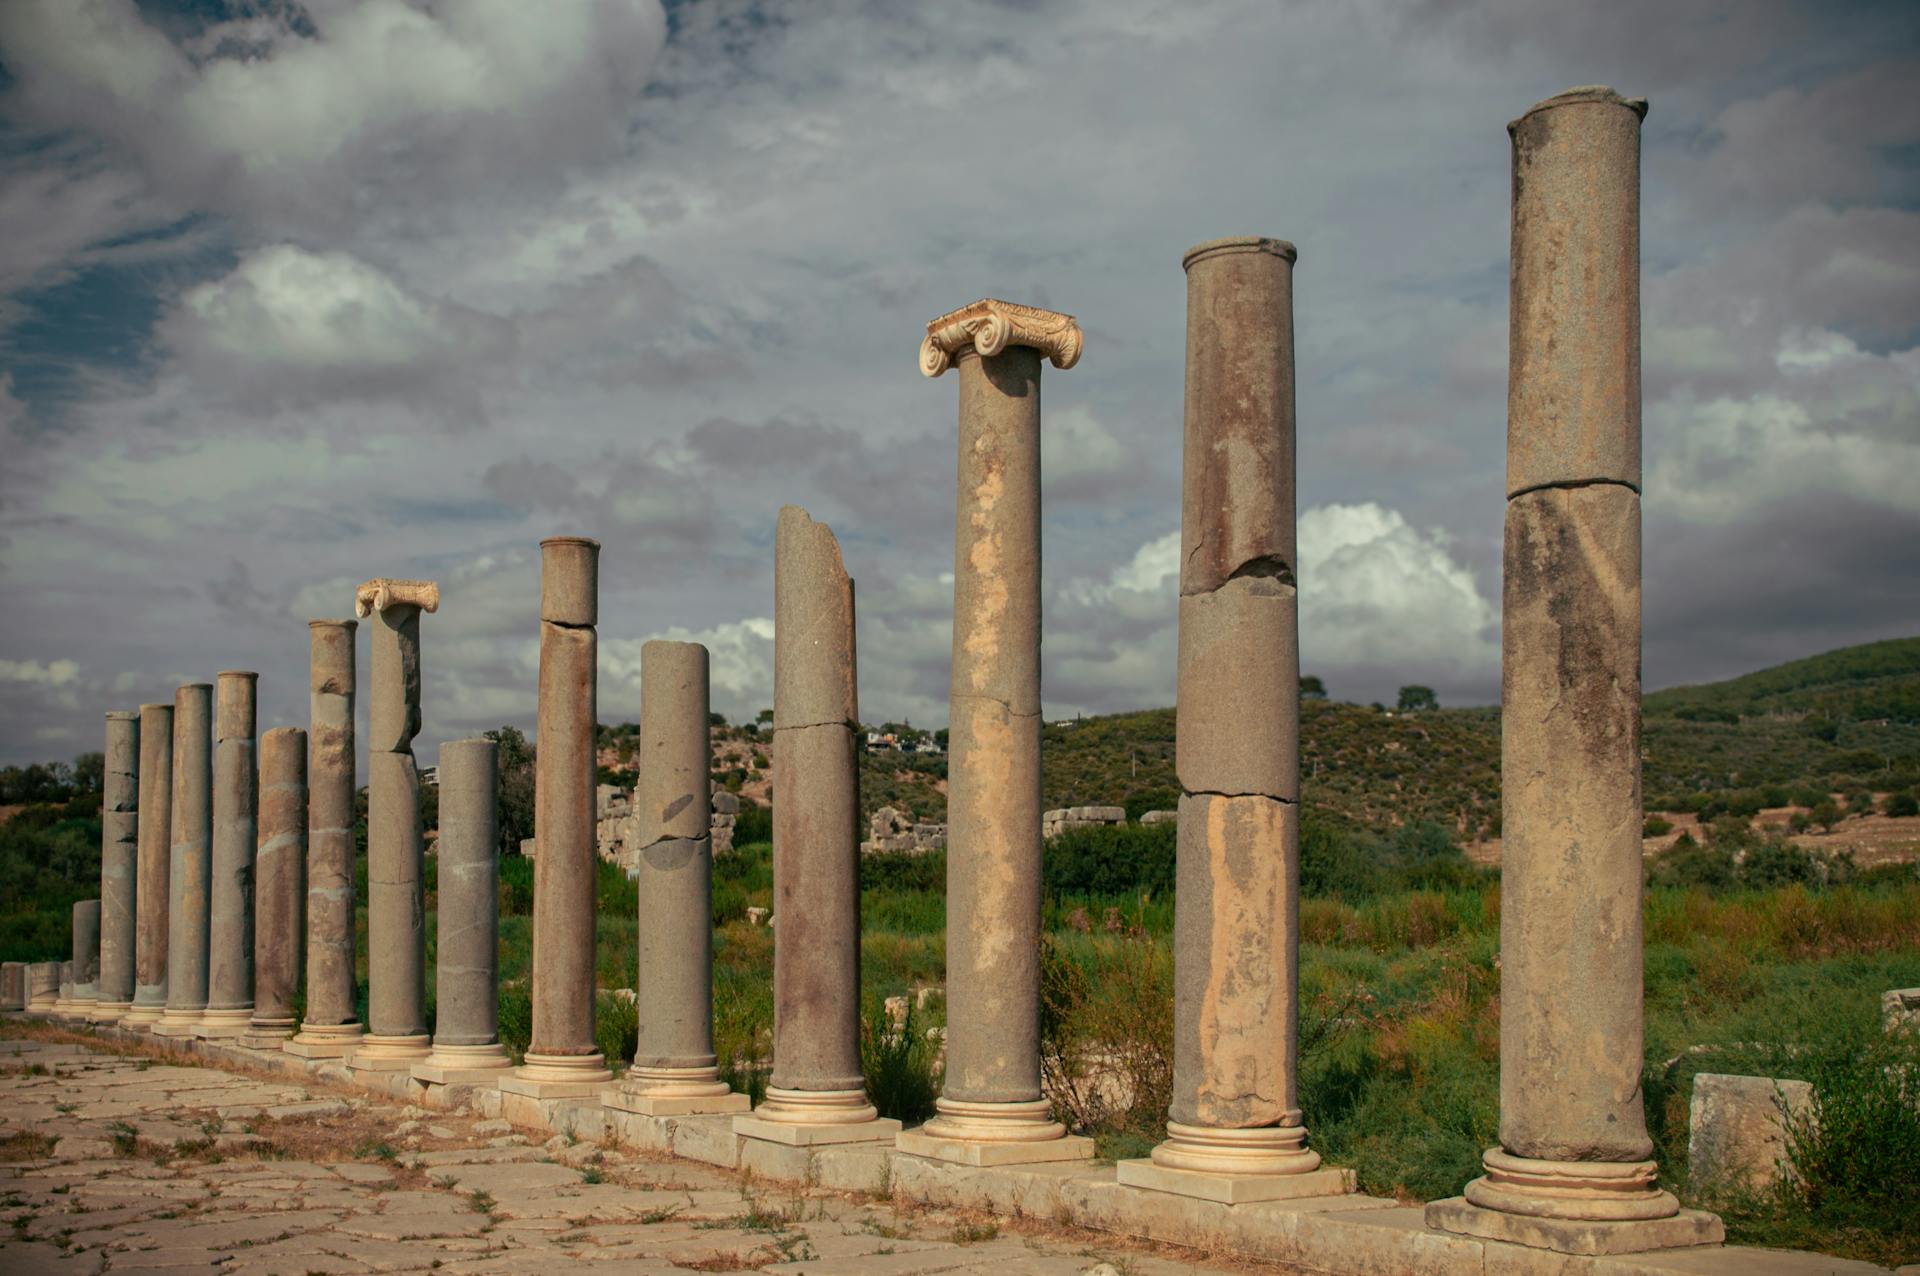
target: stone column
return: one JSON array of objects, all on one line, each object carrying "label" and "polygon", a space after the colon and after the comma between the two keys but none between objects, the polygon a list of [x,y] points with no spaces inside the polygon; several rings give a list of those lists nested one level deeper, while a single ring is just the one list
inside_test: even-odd
[{"label": "stone column", "polygon": [[19,962],[0,962],[0,1011],[20,1012],[25,1010],[27,1005],[26,964]]},{"label": "stone column", "polygon": [[588,538],[567,536],[542,540],[539,679],[536,752],[535,840],[531,1039],[523,1064],[501,1082],[503,1090],[537,1098],[597,1095],[613,1077],[595,1043],[595,964],[597,656],[597,580],[599,543]]},{"label": "stone column", "polygon": [[638,1032],[635,1058],[620,1090],[607,1100],[610,1106],[654,1116],[745,1111],[751,1102],[719,1079],[712,1029],[709,671],[707,650],[700,644],[655,640],[642,648],[642,697],[632,831],[639,917],[636,1001]]},{"label": "stone column", "polygon": [[854,591],[833,532],[797,506],[780,511],[776,540],[773,835],[775,915],[781,920],[775,942],[774,1069],[766,1100],[752,1115],[736,1118],[737,1133],[784,1142],[812,1144],[891,1139],[899,1132],[899,1121],[879,1118],[864,1089],[860,1052],[860,964],[859,797],[855,733],[858,728]]},{"label": "stone column", "polygon": [[307,732],[287,726],[268,731],[261,737],[259,765],[259,829],[256,858],[252,1012],[242,1044],[263,1049],[281,1048],[294,1031],[293,1000],[299,988],[303,934],[302,921],[308,836]]},{"label": "stone column", "polygon": [[89,1015],[89,1023],[116,1023],[130,1009],[135,989],[138,772],[139,766],[139,714],[130,710],[106,713],[102,811],[103,832],[99,998]]},{"label": "stone column", "polygon": [[123,1027],[146,1032],[161,1017],[168,992],[168,955],[170,892],[170,825],[171,821],[173,705],[147,703],[140,708],[136,882],[135,989],[132,1005],[120,1021]]},{"label": "stone column", "polygon": [[1039,1048],[1039,952],[1041,911],[1040,634],[1040,369],[1043,354],[1061,369],[1072,367],[1081,353],[1082,335],[1072,317],[985,299],[932,321],[921,349],[921,371],[934,378],[953,365],[959,369],[958,487],[950,710],[947,963],[949,1016],[945,1083],[935,1119],[899,1137],[902,1151],[977,1164],[1091,1157],[1092,1140],[1067,1136],[1042,1095]]},{"label": "stone column", "polygon": [[39,1016],[49,1016],[58,1000],[63,962],[41,962],[29,964],[27,968],[27,1013]]},{"label": "stone column", "polygon": [[216,676],[215,769],[208,1005],[196,1034],[205,1038],[238,1037],[246,1032],[253,1015],[255,868],[258,830],[256,756],[257,672],[223,671]]},{"label": "stone column", "polygon": [[151,1031],[164,1036],[192,1036],[206,1008],[208,993],[212,815],[212,684],[188,684],[177,689],[174,712],[171,827],[167,996],[165,1010]]},{"label": "stone column", "polygon": [[1123,1162],[1118,1172],[1124,1183],[1229,1203],[1344,1192],[1349,1179],[1310,1151],[1297,1098],[1299,810],[1299,720],[1295,526],[1295,434],[1291,243],[1242,236],[1203,243],[1187,252],[1188,308],[1176,764],[1180,785],[1175,932],[1175,1067],[1167,1137],[1146,1160]]},{"label": "stone column", "polygon": [[84,1021],[97,1004],[101,918],[101,902],[96,899],[74,902],[71,911],[71,960],[67,963],[69,986],[64,1007],[59,1013],[71,1020]]},{"label": "stone column", "polygon": [[357,620],[350,619],[310,620],[310,740],[312,752],[308,798],[305,915],[306,945],[306,1004],[299,1032],[283,1047],[288,1053],[307,1058],[344,1056],[358,1046],[364,1033],[357,1011],[355,867],[356,789],[355,713]]},{"label": "stone column", "polygon": [[364,1071],[405,1071],[430,1052],[425,1009],[425,957],[423,864],[424,838],[419,807],[419,779],[411,744],[421,725],[419,615],[437,611],[440,591],[434,582],[373,579],[357,587],[355,608],[361,617],[371,616],[368,866],[369,1031],[350,1057],[350,1067]]},{"label": "stone column", "polygon": [[1582,88],[1543,101],[1514,123],[1507,502],[1503,583],[1501,1053],[1501,1145],[1484,1154],[1486,1175],[1468,1185],[1465,1197],[1430,1204],[1426,1221],[1449,1230],[1571,1252],[1604,1253],[1720,1241],[1719,1220],[1679,1208],[1675,1196],[1660,1189],[1643,1113],[1640,713],[1640,343],[1638,185],[1640,124],[1646,107],[1603,88]]},{"label": "stone column", "polygon": [[497,1035],[498,899],[497,742],[477,737],[443,745],[439,753],[438,928],[436,955],[437,1012],[431,1055],[411,1069],[414,1080],[442,1084],[496,1081],[511,1062]]}]

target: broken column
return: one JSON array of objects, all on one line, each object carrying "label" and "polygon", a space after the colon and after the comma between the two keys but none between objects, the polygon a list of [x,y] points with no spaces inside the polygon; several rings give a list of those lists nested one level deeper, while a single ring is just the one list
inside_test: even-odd
[{"label": "broken column", "polygon": [[1428,1205],[1427,1223],[1456,1232],[1582,1254],[1719,1242],[1719,1220],[1687,1210],[1659,1186],[1643,1111],[1642,872],[1640,762],[1640,464],[1639,135],[1646,106],[1603,88],[1581,88],[1541,102],[1510,126],[1513,165],[1507,502],[1503,580],[1501,1050],[1500,1145],[1484,1154],[1485,1173],[1461,1197]]},{"label": "broken column", "polygon": [[30,963],[27,968],[27,1013],[42,1016],[50,1015],[58,1000],[64,963],[58,962]]},{"label": "broken column", "polygon": [[26,978],[26,964],[21,962],[0,962],[0,1011],[20,1012],[26,1009],[27,1001]]},{"label": "broken column", "polygon": [[712,1029],[709,665],[707,648],[695,643],[654,640],[642,647],[642,697],[633,826],[639,919],[636,992],[637,1042],[635,1057],[620,1089],[607,1099],[609,1106],[654,1116],[745,1111],[751,1102],[719,1079]]},{"label": "broken column", "polygon": [[188,684],[176,690],[173,738],[171,833],[168,882],[169,889],[166,1006],[151,1031],[163,1036],[192,1036],[207,1006],[210,913],[212,812],[212,684]]},{"label": "broken column", "polygon": [[289,1053],[308,1058],[343,1056],[357,1047],[365,1034],[357,1010],[355,866],[356,785],[355,714],[357,620],[318,619],[310,621],[310,741],[312,753],[308,781],[307,851],[305,910],[306,942],[306,1002],[298,1033],[283,1048]]},{"label": "broken column", "polygon": [[135,989],[138,770],[139,758],[139,714],[133,711],[113,711],[106,714],[106,735],[103,759],[100,971],[98,1000],[87,1018],[93,1023],[115,1023],[130,1009]]},{"label": "broken column", "polygon": [[208,1004],[196,1034],[208,1038],[238,1037],[247,1031],[253,1012],[255,875],[258,825],[255,736],[257,716],[257,672],[224,670],[216,678],[213,826],[210,904]]},{"label": "broken column", "polygon": [[281,1048],[294,1029],[293,1004],[300,985],[301,952],[304,939],[302,921],[308,836],[307,733],[297,727],[271,729],[259,738],[259,837],[255,863],[252,1010],[242,1043],[259,1049]]},{"label": "broken column", "polygon": [[1175,765],[1180,783],[1175,928],[1175,1066],[1166,1138],[1146,1160],[1123,1162],[1118,1172],[1123,1183],[1229,1203],[1343,1193],[1349,1180],[1309,1149],[1298,1099],[1299,724],[1295,504],[1295,436],[1292,292],[1293,244],[1270,238],[1240,237],[1206,242],[1187,252],[1188,313]]},{"label": "broken column", "polygon": [[595,1043],[595,953],[597,726],[597,603],[598,541],[565,535],[542,540],[539,681],[536,752],[535,840],[531,1039],[522,1065],[500,1081],[504,1091],[538,1099],[598,1094],[613,1077]]},{"label": "broken column", "polygon": [[132,1006],[120,1019],[121,1026],[145,1032],[162,1016],[167,995],[170,888],[170,825],[171,821],[173,705],[155,703],[140,706],[136,883],[135,888],[135,988]]},{"label": "broken column", "polygon": [[430,1052],[425,1003],[424,843],[417,768],[410,744],[421,727],[420,614],[437,611],[440,591],[434,582],[378,578],[361,584],[356,591],[356,613],[371,618],[368,820],[368,920],[369,996],[368,1031],[349,1056],[350,1067],[360,1071],[405,1071]]},{"label": "broken column", "polygon": [[498,911],[497,741],[478,737],[444,744],[439,754],[438,927],[436,950],[436,1022],[431,1054],[411,1069],[414,1080],[444,1085],[496,1080],[511,1063],[499,1040],[497,1007]]},{"label": "broken column", "polygon": [[1083,337],[1071,316],[986,299],[932,321],[920,351],[921,370],[931,378],[956,365],[959,372],[958,487],[950,707],[947,955],[949,1018],[945,1080],[936,1118],[898,1139],[903,1151],[978,1165],[1091,1157],[1092,1140],[1065,1134],[1041,1092],[1039,1034],[1041,882],[1040,663],[1040,374],[1043,355],[1063,370],[1075,365]]},{"label": "broken column", "polygon": [[71,908],[71,959],[69,963],[70,986],[63,1012],[66,1018],[84,1021],[98,1002],[98,982],[101,903],[98,899],[76,901]]},{"label": "broken column", "polygon": [[736,1133],[800,1146],[891,1139],[899,1132],[899,1121],[880,1118],[865,1092],[860,1053],[860,965],[859,796],[856,745],[858,718],[853,588],[833,532],[794,505],[780,511],[776,540],[774,710],[773,876],[776,915],[781,919],[775,942],[773,1071],[766,1099],[752,1114],[735,1118]]}]

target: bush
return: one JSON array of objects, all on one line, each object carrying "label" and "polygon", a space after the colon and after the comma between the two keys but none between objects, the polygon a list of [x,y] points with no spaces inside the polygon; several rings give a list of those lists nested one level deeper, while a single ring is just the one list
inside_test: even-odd
[{"label": "bush", "polygon": [[625,1064],[633,1059],[637,1045],[637,1002],[603,991],[597,994],[595,1016],[595,1044],[609,1064]]},{"label": "bush", "polygon": [[1920,798],[1910,791],[1889,794],[1883,805],[1884,812],[1888,817],[1900,818],[1920,816]]},{"label": "bush", "polygon": [[1674,826],[1670,821],[1658,815],[1650,815],[1644,819],[1642,834],[1643,838],[1651,838],[1663,836],[1672,831]]},{"label": "bush", "polygon": [[1309,814],[1303,817],[1301,831],[1301,891],[1306,896],[1327,896],[1350,900],[1368,898],[1382,888],[1384,876],[1381,867],[1354,836],[1346,830]]},{"label": "bush", "polygon": [[861,1063],[868,1096],[882,1117],[892,1117],[910,1125],[924,1120],[935,1113],[934,1101],[941,1089],[943,1070],[936,1062],[936,1047],[917,1022],[911,999],[901,1029],[891,1028],[882,997],[868,997],[861,1028]]},{"label": "bush", "polygon": [[1174,884],[1177,825],[1171,822],[1152,825],[1129,824],[1068,830],[1045,843],[1044,876],[1046,890],[1053,895],[1127,895],[1143,891],[1158,895],[1172,892]]},{"label": "bush", "polygon": [[764,806],[742,797],[734,828],[734,843],[736,848],[752,843],[772,843],[771,805]]},{"label": "bush", "polygon": [[1103,1155],[1111,1154],[1117,1139],[1133,1150],[1143,1138],[1157,1142],[1165,1120],[1172,1087],[1173,977],[1171,950],[1136,926],[1116,936],[1045,936],[1042,953],[1041,1043],[1043,1083],[1057,1116],[1074,1130],[1100,1139]]}]

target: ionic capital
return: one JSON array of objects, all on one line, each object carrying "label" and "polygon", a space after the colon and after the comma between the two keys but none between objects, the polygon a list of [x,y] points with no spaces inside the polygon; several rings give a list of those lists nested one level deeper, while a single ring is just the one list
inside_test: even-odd
[{"label": "ionic capital", "polygon": [[355,602],[356,615],[363,617],[398,606],[408,605],[415,606],[428,613],[436,612],[439,604],[439,588],[436,582],[382,578],[376,578],[360,584],[356,589]]},{"label": "ionic capital", "polygon": [[970,347],[988,358],[1013,345],[1029,346],[1047,356],[1057,369],[1070,369],[1079,359],[1083,344],[1083,333],[1072,316],[992,299],[983,299],[931,321],[920,351],[920,367],[926,377],[938,377],[953,364],[955,358]]}]

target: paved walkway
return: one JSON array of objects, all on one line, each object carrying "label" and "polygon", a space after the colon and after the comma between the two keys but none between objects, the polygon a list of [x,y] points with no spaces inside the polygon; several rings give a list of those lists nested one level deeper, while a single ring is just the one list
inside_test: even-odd
[{"label": "paved walkway", "polygon": [[223,1276],[421,1271],[558,1276],[568,1262],[632,1276],[681,1276],[689,1270],[901,1276],[911,1273],[994,1273],[998,1276],[1173,1276],[1184,1271],[1255,1271],[1244,1265],[1198,1263],[1174,1251],[1149,1252],[1103,1236],[1011,1227],[990,1218],[752,1183],[720,1169],[558,1138],[540,1144],[505,1123],[435,1112],[378,1098],[157,1060],[143,1053],[13,1036],[0,1038],[0,1273],[219,1272]]}]

